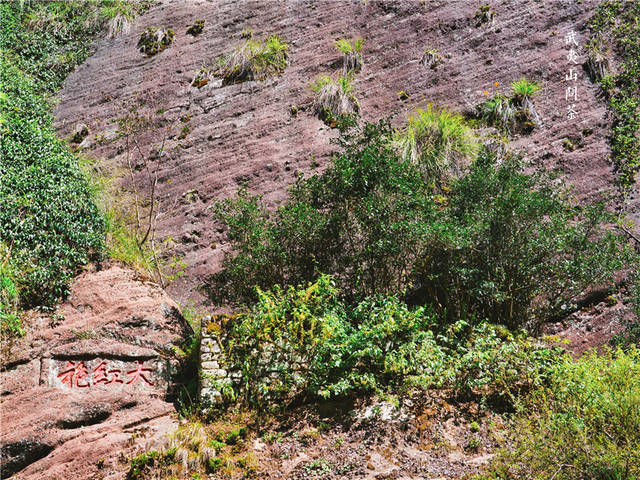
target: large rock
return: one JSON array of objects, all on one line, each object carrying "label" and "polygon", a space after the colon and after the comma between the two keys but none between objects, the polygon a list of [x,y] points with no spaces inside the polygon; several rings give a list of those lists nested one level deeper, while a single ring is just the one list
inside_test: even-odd
[{"label": "large rock", "polygon": [[16,473],[16,478],[27,480],[46,479],[123,478],[127,469],[126,458],[147,447],[148,442],[172,429],[176,422],[172,400],[175,377],[181,367],[174,353],[174,346],[180,345],[191,332],[175,303],[155,284],[139,279],[134,272],[117,265],[105,270],[82,274],[73,284],[70,298],[52,316],[32,312],[27,335],[5,352],[0,376],[3,420],[0,441],[2,449],[2,479]]}]

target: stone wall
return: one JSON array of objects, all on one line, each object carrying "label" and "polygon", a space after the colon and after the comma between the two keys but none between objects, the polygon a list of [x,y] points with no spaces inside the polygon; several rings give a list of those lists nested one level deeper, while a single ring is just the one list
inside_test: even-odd
[{"label": "stone wall", "polygon": [[229,371],[224,350],[225,341],[218,324],[213,321],[211,315],[203,318],[201,334],[200,355],[200,400],[204,405],[211,404],[221,404],[224,400],[233,396],[234,388],[239,382],[241,378],[241,373]]}]

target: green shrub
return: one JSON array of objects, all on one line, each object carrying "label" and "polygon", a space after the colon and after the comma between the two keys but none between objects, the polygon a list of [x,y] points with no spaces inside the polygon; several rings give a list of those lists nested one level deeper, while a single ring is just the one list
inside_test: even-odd
[{"label": "green shrub", "polygon": [[357,100],[353,94],[353,74],[341,75],[335,80],[327,75],[320,75],[310,86],[315,93],[314,106],[316,112],[323,121],[332,127],[342,125],[351,118],[355,117],[359,109],[359,105]]},{"label": "green shrub", "polygon": [[298,398],[326,398],[363,393],[397,391],[412,388],[456,388],[459,393],[501,400],[502,404],[512,405],[516,396],[544,383],[550,367],[557,360],[557,354],[544,346],[489,325],[475,326],[462,321],[444,329],[438,316],[424,307],[412,309],[394,297],[367,298],[352,308],[344,305],[331,278],[322,275],[318,281],[305,287],[260,291],[257,303],[246,313],[238,315],[225,326],[228,345],[230,369],[242,371],[242,394],[246,402],[263,407],[281,405]]},{"label": "green shrub", "polygon": [[565,192],[557,188],[545,174],[524,174],[518,158],[508,158],[498,165],[493,155],[484,151],[467,174],[451,184],[447,206],[439,220],[439,228],[446,232],[426,247],[422,258],[417,268],[423,302],[442,306],[452,320],[473,315],[512,327],[525,326],[535,330],[541,322],[573,311],[576,300],[589,286],[612,284],[614,272],[638,265],[638,257],[621,237],[606,227],[616,220],[602,205],[575,206]]},{"label": "green shrub", "polygon": [[16,285],[16,278],[20,273],[14,270],[16,267],[10,263],[10,251],[7,246],[0,242],[0,337],[4,342],[4,339],[22,336],[25,332],[23,330],[18,308],[19,304],[19,294]]},{"label": "green shrub", "polygon": [[362,298],[367,295],[405,289],[413,265],[418,257],[421,243],[430,222],[428,218],[435,209],[429,190],[422,177],[411,164],[401,161],[390,146],[393,131],[386,122],[366,125],[354,133],[344,133],[342,139],[342,152],[322,174],[299,180],[289,193],[289,200],[273,213],[268,212],[259,198],[241,190],[236,198],[219,202],[215,207],[216,218],[228,227],[228,238],[235,252],[224,259],[224,270],[211,277],[207,288],[213,300],[239,303],[254,301],[253,286],[269,289],[276,285],[296,285],[315,280],[319,272],[333,274],[342,291],[352,298]]},{"label": "green shrub", "polygon": [[195,37],[202,33],[203,29],[204,29],[205,21],[204,19],[199,19],[195,21],[193,25],[190,25],[187,29],[186,33],[191,35]]},{"label": "green shrub", "polygon": [[[599,83],[608,101],[609,108],[613,113],[614,118],[611,135],[612,154],[622,189],[627,191],[634,182],[636,173],[640,168],[640,137],[638,133],[640,129],[640,85],[637,80],[640,76],[640,24],[637,20],[640,15],[640,3],[633,1],[621,1],[605,0],[599,4],[594,16],[588,22],[593,35],[588,44],[589,62],[596,78],[600,77]],[[607,52],[602,42],[604,38],[610,39],[613,48],[621,57],[621,64],[615,73],[605,75],[608,68]]]},{"label": "green shrub", "polygon": [[535,391],[520,412],[512,432],[513,447],[506,450],[494,459],[490,472],[481,477],[488,479],[554,478],[560,480],[633,480],[640,477],[640,353],[635,347],[626,352],[605,351],[598,355],[594,352],[576,361],[569,358],[554,368],[549,386]]},{"label": "green shrub", "polygon": [[472,130],[467,124],[464,118],[460,115],[429,105],[426,110],[418,109],[408,118],[407,127],[396,135],[395,143],[403,158],[417,165],[428,177],[437,178],[451,173],[459,175],[464,167],[477,155],[478,146]]},{"label": "green shrub", "polygon": [[288,64],[288,55],[289,45],[276,35],[271,35],[264,41],[260,41],[250,38],[235,48],[233,52],[221,58],[217,74],[222,77],[224,85],[253,80],[263,80],[269,77],[281,75]]},{"label": "green shrub", "polygon": [[299,180],[289,192],[289,199],[274,212],[267,211],[260,199],[241,191],[238,197],[215,204],[216,217],[228,227],[228,237],[234,251],[224,258],[224,270],[211,277],[208,288],[214,301],[253,302],[253,285],[266,290],[276,285],[299,285],[315,280],[319,273],[331,274],[348,301],[355,303],[370,295],[400,293],[407,289],[412,302],[437,307],[449,321],[474,317],[517,328],[526,326],[534,329],[543,321],[571,313],[579,297],[587,288],[611,283],[615,271],[636,266],[639,258],[626,244],[626,240],[605,227],[616,219],[600,205],[578,206],[544,174],[523,174],[524,164],[513,156],[498,161],[485,149],[464,175],[442,187],[442,193],[433,192],[434,181],[414,164],[399,157],[391,146],[393,131],[383,121],[342,136],[342,151],[322,174]]},{"label": "green shrub", "polygon": [[156,55],[170,46],[174,38],[175,34],[171,28],[148,26],[142,33],[139,39],[137,46],[141,52],[145,54],[149,57]]},{"label": "green shrub", "polygon": [[104,247],[104,221],[92,199],[92,192],[73,155],[65,144],[55,137],[48,105],[36,92],[37,85],[11,62],[5,50],[0,59],[0,77],[4,95],[0,103],[3,133],[0,139],[0,149],[2,153],[0,191],[0,240],[11,248],[10,262],[16,275],[13,279],[20,290],[22,302],[26,305],[50,303],[66,295],[70,280],[82,265],[99,256]]}]

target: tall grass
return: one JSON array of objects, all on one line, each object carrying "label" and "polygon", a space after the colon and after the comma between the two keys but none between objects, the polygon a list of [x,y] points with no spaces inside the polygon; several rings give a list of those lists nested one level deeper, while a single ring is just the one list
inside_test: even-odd
[{"label": "tall grass", "polygon": [[406,128],[396,133],[394,143],[404,158],[417,165],[426,175],[440,178],[448,174],[459,175],[464,165],[472,160],[478,152],[478,144],[472,130],[462,116],[444,109],[440,109],[432,105],[428,105],[426,110],[419,109],[409,116]]}]

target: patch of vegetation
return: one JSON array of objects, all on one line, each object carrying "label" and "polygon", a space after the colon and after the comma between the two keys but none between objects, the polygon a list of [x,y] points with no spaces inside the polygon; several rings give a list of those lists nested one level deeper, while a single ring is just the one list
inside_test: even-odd
[{"label": "patch of vegetation", "polygon": [[538,83],[522,78],[512,83],[512,95],[508,97],[498,93],[490,99],[477,106],[477,112],[479,117],[489,125],[495,126],[501,129],[507,133],[518,132],[529,132],[538,125],[542,123],[539,115],[533,103],[533,98],[538,92],[541,87]]},{"label": "patch of vegetation", "polygon": [[174,38],[175,34],[171,28],[150,26],[144,30],[139,39],[137,46],[141,52],[145,54],[149,57],[156,55],[170,46]]},{"label": "patch of vegetation", "polygon": [[19,294],[16,285],[16,278],[20,273],[16,270],[16,266],[10,263],[10,250],[5,244],[0,242],[0,339],[3,340],[22,336],[25,332],[22,326],[19,310]]},{"label": "patch of vegetation", "polygon": [[79,269],[91,260],[99,258],[104,246],[104,221],[93,201],[89,184],[82,173],[74,156],[65,144],[55,136],[49,104],[36,92],[37,84],[10,60],[13,53],[3,50],[0,60],[2,134],[0,138],[0,148],[2,152],[2,179],[0,183],[0,239],[10,250],[10,269],[15,275],[13,279],[23,305],[50,304],[67,294],[69,281]]},{"label": "patch of vegetation", "polygon": [[636,264],[637,258],[624,239],[605,227],[615,219],[600,205],[579,207],[544,174],[523,174],[523,164],[517,157],[507,156],[498,163],[494,154],[485,149],[462,176],[434,190],[435,179],[425,174],[423,169],[398,155],[391,142],[396,133],[384,122],[366,125],[341,137],[342,151],[322,174],[299,180],[289,193],[289,198],[276,212],[268,212],[259,198],[240,190],[238,197],[215,204],[216,218],[226,226],[233,253],[225,256],[224,270],[212,277],[208,288],[213,299],[240,302],[255,301],[254,285],[266,291],[276,285],[299,285],[316,280],[321,272],[333,275],[347,301],[356,303],[370,295],[406,292],[412,302],[435,307],[453,323],[461,318],[484,318],[516,328],[526,326],[534,329],[541,321],[572,311],[580,294],[590,286],[611,283],[615,271]]},{"label": "patch of vegetation", "polygon": [[364,43],[364,39],[362,38],[350,39],[342,38],[335,41],[335,48],[343,54],[343,77],[349,76],[351,72],[356,73],[360,71],[362,67],[362,50]]},{"label": "patch of vegetation", "polygon": [[351,309],[343,303],[330,277],[322,276],[316,282],[305,287],[282,289],[278,287],[269,292],[258,291],[259,299],[248,313],[237,316],[226,326],[232,368],[242,370],[243,397],[248,403],[262,408],[283,407],[289,402],[301,398],[329,398],[361,393],[401,392],[411,388],[454,388],[463,395],[476,395],[511,406],[517,395],[543,383],[548,369],[554,362],[557,354],[545,346],[511,334],[506,330],[483,324],[475,326],[460,320],[448,328],[429,307],[412,309],[395,297],[367,298]]},{"label": "patch of vegetation", "polygon": [[[612,156],[617,169],[621,187],[626,190],[633,184],[635,175],[640,168],[640,138],[638,134],[640,127],[640,85],[637,80],[640,76],[640,25],[637,20],[640,15],[640,3],[632,1],[605,0],[599,5],[595,14],[590,20],[589,24],[593,33],[588,48],[595,78],[599,78],[599,83],[608,101],[609,107],[614,116],[611,138]],[[603,38],[611,38],[613,51],[621,57],[622,63],[618,72],[606,74],[607,62],[602,58],[606,56],[603,45]]]},{"label": "patch of vegetation", "polygon": [[310,85],[315,94],[314,108],[319,117],[328,125],[332,127],[340,126],[349,121],[355,118],[359,109],[359,105],[357,100],[353,94],[353,74],[341,75],[335,80],[328,75],[321,75]]},{"label": "patch of vegetation", "polygon": [[227,85],[252,80],[264,80],[270,77],[281,75],[288,64],[288,57],[289,45],[276,35],[271,35],[264,42],[250,38],[235,48],[233,52],[219,59],[220,65],[216,73],[223,78],[223,85]]},{"label": "patch of vegetation", "polygon": [[534,392],[519,413],[516,424],[512,430],[513,447],[502,452],[493,462],[490,472],[480,478],[487,479],[553,478],[561,480],[604,479],[632,480],[640,477],[640,431],[637,427],[640,420],[640,353],[635,347],[626,352],[605,351],[600,356],[594,352],[577,360],[567,358],[553,369],[549,385]]},{"label": "patch of vegetation", "polygon": [[423,56],[421,60],[421,63],[432,70],[436,70],[438,66],[442,63],[442,57],[439,50],[431,48],[425,48]]},{"label": "patch of vegetation", "polygon": [[114,35],[118,33],[118,18],[124,17],[130,21],[134,16],[147,10],[154,2],[149,0],[130,1],[118,0],[69,0],[65,1],[29,2],[16,1],[2,3],[0,19],[0,47],[18,69],[32,76],[37,94],[45,93],[50,94],[56,91],[70,72],[93,52],[93,39],[108,27]]},{"label": "patch of vegetation", "polygon": [[195,37],[202,33],[203,29],[204,29],[205,21],[204,19],[197,19],[194,23],[194,24],[189,26],[186,31],[186,33],[191,35]]},{"label": "patch of vegetation", "polygon": [[451,112],[445,109],[441,109],[429,104],[426,110],[419,109],[409,116],[406,128],[396,134],[394,143],[404,159],[416,165],[427,177],[438,179],[446,174],[459,175],[475,156],[478,150],[478,144],[472,130],[462,116]]},{"label": "patch of vegetation", "polygon": [[476,20],[476,27],[480,26],[485,23],[492,24],[495,20],[496,13],[489,4],[481,4],[475,12],[474,17]]}]

